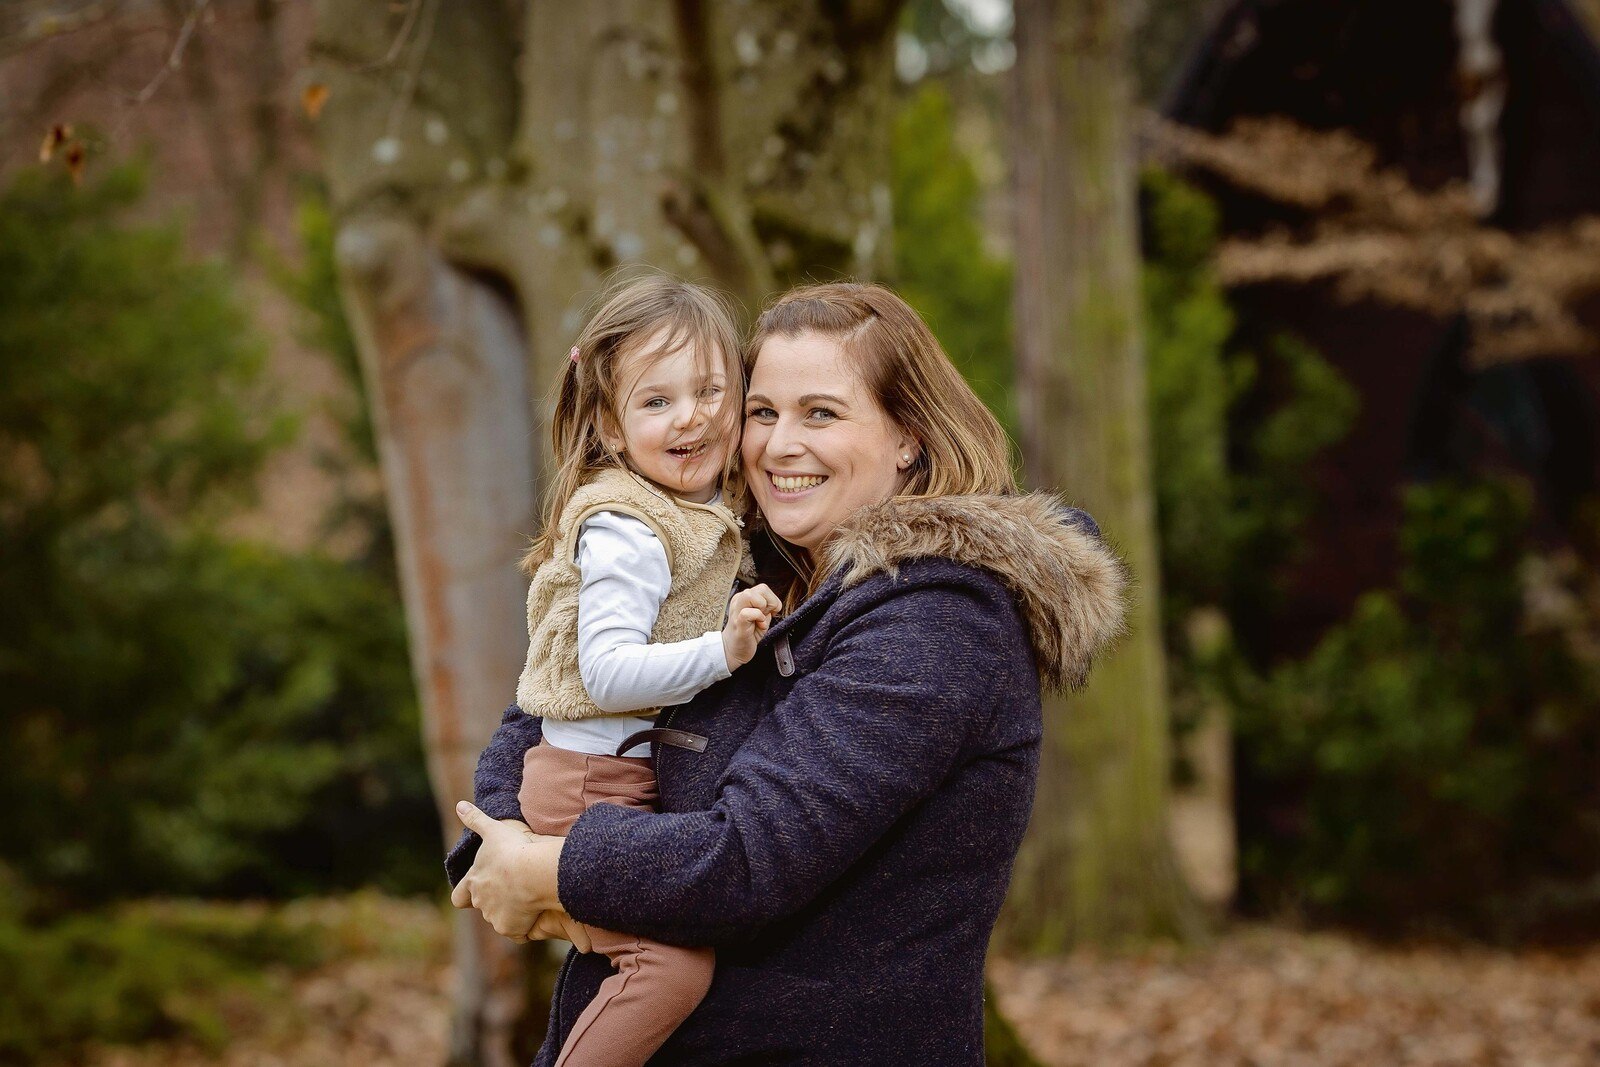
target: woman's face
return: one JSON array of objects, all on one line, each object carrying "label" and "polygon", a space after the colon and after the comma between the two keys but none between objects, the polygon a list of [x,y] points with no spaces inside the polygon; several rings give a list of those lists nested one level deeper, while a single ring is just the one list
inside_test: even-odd
[{"label": "woman's face", "polygon": [[862,383],[837,342],[810,331],[794,337],[773,336],[763,343],[752,370],[746,402],[742,454],[745,476],[755,500],[772,531],[814,556],[845,518],[860,507],[890,499],[903,484],[903,474],[917,455],[917,444],[893,422]]}]

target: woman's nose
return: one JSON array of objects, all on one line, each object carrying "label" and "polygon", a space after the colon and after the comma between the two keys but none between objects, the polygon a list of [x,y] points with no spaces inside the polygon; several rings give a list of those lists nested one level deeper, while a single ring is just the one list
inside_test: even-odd
[{"label": "woman's nose", "polygon": [[781,417],[772,428],[766,442],[766,451],[771,458],[796,456],[804,449],[797,428]]}]

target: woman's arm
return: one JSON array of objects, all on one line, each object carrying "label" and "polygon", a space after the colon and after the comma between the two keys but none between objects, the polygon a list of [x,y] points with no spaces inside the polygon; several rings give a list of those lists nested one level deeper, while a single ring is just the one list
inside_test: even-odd
[{"label": "woman's arm", "polygon": [[875,580],[877,600],[836,634],[819,668],[799,680],[733,756],[711,811],[659,815],[605,804],[593,806],[574,825],[559,856],[558,898],[578,921],[678,943],[705,944],[740,935],[800,909],[876,842],[902,814],[939,787],[971,735],[996,711],[991,694],[997,658],[1024,644],[1009,598],[975,579],[971,583],[899,588],[892,579]]},{"label": "woman's arm", "polygon": [[[522,782],[524,753],[539,743],[541,734],[540,720],[524,713],[514,703],[504,711],[500,725],[479,757],[474,779],[474,799],[478,808],[495,820],[521,820],[522,816],[518,795]],[[456,845],[448,853],[445,860],[447,878],[453,888],[471,867],[481,843],[480,835],[465,829]]]}]

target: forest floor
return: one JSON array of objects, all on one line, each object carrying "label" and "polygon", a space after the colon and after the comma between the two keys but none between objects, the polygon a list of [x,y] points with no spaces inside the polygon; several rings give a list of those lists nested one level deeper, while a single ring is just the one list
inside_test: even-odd
[{"label": "forest floor", "polygon": [[[1565,1067],[1600,1063],[1600,944],[1560,953],[1438,946],[1380,947],[1340,934],[1305,934],[1269,926],[1239,926],[1200,950],[1155,949],[1131,955],[1101,956],[1085,953],[1044,960],[994,959],[990,971],[1001,1007],[1039,1060],[1051,1065],[1257,1067],[1331,1067],[1335,1065],[1513,1065]],[[305,1067],[417,1065],[444,1061],[450,979],[447,916],[429,904],[365,899],[362,920],[412,932],[402,953],[393,950],[393,939],[352,938],[320,968],[284,979],[280,996],[241,998],[222,1013],[228,1040],[209,1049],[182,1043],[99,1049],[88,1060],[95,1067]]]}]

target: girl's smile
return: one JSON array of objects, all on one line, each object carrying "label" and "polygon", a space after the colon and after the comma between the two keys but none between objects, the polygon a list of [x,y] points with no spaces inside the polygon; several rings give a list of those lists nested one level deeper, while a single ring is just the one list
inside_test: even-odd
[{"label": "girl's smile", "polygon": [[720,419],[727,394],[722,358],[707,359],[691,342],[667,354],[659,352],[660,335],[649,338],[625,357],[618,376],[625,385],[618,414],[603,435],[608,446],[620,453],[632,469],[673,494],[702,504],[715,498],[732,446]]}]

